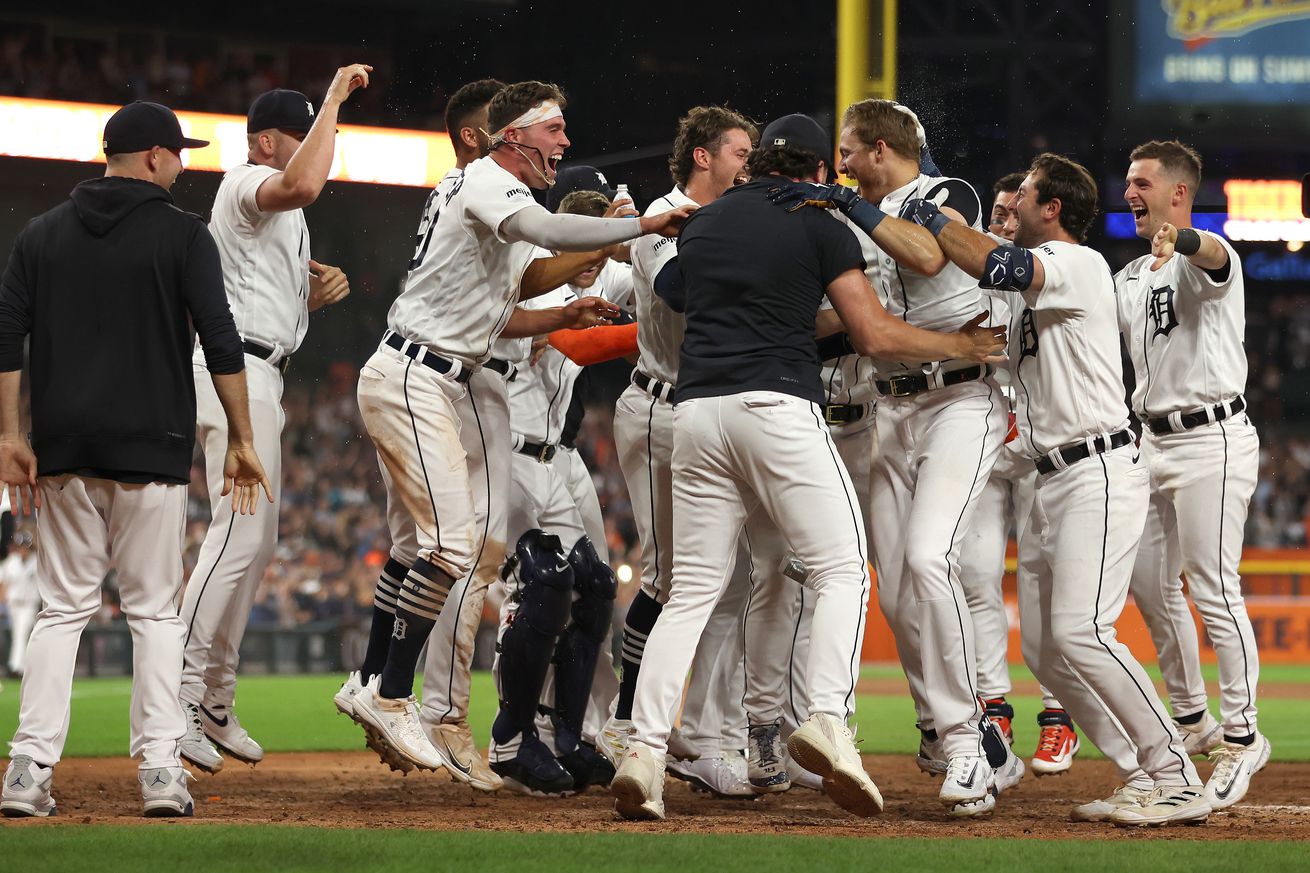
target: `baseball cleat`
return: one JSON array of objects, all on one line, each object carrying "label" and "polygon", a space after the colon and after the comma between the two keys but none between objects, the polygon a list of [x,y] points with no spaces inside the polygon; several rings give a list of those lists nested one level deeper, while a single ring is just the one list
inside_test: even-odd
[{"label": "baseball cleat", "polygon": [[192,798],[187,788],[188,774],[186,770],[180,767],[164,767],[139,770],[139,781],[141,786],[143,802],[143,813],[145,817],[188,817],[193,815],[194,807]]},{"label": "baseball cleat", "polygon": [[1120,827],[1147,826],[1162,826],[1172,824],[1199,824],[1204,822],[1212,811],[1201,786],[1161,786],[1154,790],[1137,805],[1123,806],[1110,814],[1109,821]]},{"label": "baseball cleat", "polygon": [[1067,713],[1063,710],[1047,709],[1038,714],[1037,720],[1041,728],[1037,749],[1031,761],[1032,770],[1036,776],[1058,775],[1068,771],[1072,766],[1074,758],[1080,747],[1079,738]]},{"label": "baseball cleat", "polygon": [[1025,766],[1022,759],[1007,746],[1006,748],[1007,756],[1006,761],[998,767],[993,767],[994,781],[994,788],[997,795],[1018,785],[1021,781],[1025,772]]},{"label": "baseball cleat", "polygon": [[467,784],[478,791],[493,792],[503,787],[503,781],[486,763],[478,751],[467,723],[442,723],[432,726],[424,726],[434,749],[448,772],[455,781]]},{"label": "baseball cleat", "polygon": [[822,778],[825,792],[841,809],[863,817],[875,816],[883,810],[883,799],[877,787],[864,769],[854,743],[853,734],[844,721],[828,714],[818,713],[806,720],[789,738],[788,751],[797,764]]},{"label": "baseball cleat", "polygon": [[186,731],[180,742],[179,753],[188,762],[205,773],[216,774],[223,768],[223,758],[207,737],[205,733],[198,705],[182,702],[181,704],[186,722]]},{"label": "baseball cleat", "polygon": [[352,671],[333,698],[333,702],[339,713],[355,719],[353,706],[355,696],[365,688],[359,671]]},{"label": "baseball cleat", "polygon": [[738,753],[703,755],[692,761],[666,759],[666,770],[668,774],[691,784],[693,790],[701,790],[722,798],[754,798],[756,793],[747,777],[746,760]]},{"label": "baseball cleat", "polygon": [[1119,809],[1139,805],[1152,793],[1150,789],[1135,788],[1129,785],[1119,786],[1109,797],[1077,806],[1071,811],[1070,820],[1076,822],[1102,822],[1109,821],[1112,814]]},{"label": "baseball cleat", "polygon": [[223,753],[251,765],[257,764],[264,758],[264,750],[241,725],[234,712],[228,707],[208,708],[202,704],[199,708],[204,735]]},{"label": "baseball cleat", "polygon": [[1256,732],[1250,745],[1223,741],[1208,754],[1215,767],[1204,789],[1205,796],[1212,809],[1217,811],[1228,808],[1244,798],[1249,788],[1251,777],[1268,763],[1271,753],[1271,745],[1264,735]]},{"label": "baseball cleat", "polygon": [[792,759],[784,745],[784,750],[787,769],[790,780],[791,789],[801,788],[821,793],[825,791],[822,778],[802,767]]},{"label": "baseball cleat", "polygon": [[630,719],[621,719],[611,716],[603,726],[597,738],[596,748],[616,769],[620,766],[630,741],[635,732],[635,727]]},{"label": "baseball cleat", "polygon": [[995,791],[995,778],[991,767],[984,756],[960,755],[950,758],[944,780],[939,795],[940,802],[949,807],[964,804],[976,803]]},{"label": "baseball cleat", "polygon": [[976,800],[962,802],[954,804],[948,809],[948,816],[955,818],[983,818],[989,816],[994,812],[996,805],[996,796],[991,792]]},{"label": "baseball cleat", "polygon": [[786,764],[786,756],[781,738],[781,718],[769,724],[748,726],[748,737],[747,773],[750,786],[757,793],[763,794],[782,792],[789,789],[791,782]]},{"label": "baseball cleat", "polygon": [[1176,734],[1182,743],[1187,756],[1206,755],[1223,743],[1224,738],[1222,725],[1213,717],[1207,709],[1203,714],[1200,720],[1192,724],[1181,724],[1175,719],[1173,723]]},{"label": "baseball cleat", "polygon": [[663,791],[665,764],[661,757],[647,746],[637,743],[631,745],[625,754],[610,786],[611,793],[615,796],[615,810],[621,817],[632,820],[661,820],[665,818]]},{"label": "baseball cleat", "polygon": [[340,713],[349,717],[365,731],[366,748],[375,752],[382,763],[387,764],[391,771],[406,775],[416,769],[414,764],[389,747],[382,739],[381,735],[369,724],[356,717],[353,706],[355,696],[364,689],[359,671],[355,671],[350,674],[340,690],[334,696],[334,704]]},{"label": "baseball cleat", "polygon": [[1006,700],[1004,696],[984,700],[984,710],[986,715],[996,727],[1008,745],[1012,746],[1014,740],[1012,726],[1014,715],[1013,707]]},{"label": "baseball cleat", "polygon": [[50,792],[54,768],[39,765],[28,755],[18,755],[12,758],[5,772],[0,810],[5,817],[45,817],[58,815],[56,803]]},{"label": "baseball cleat", "polygon": [[585,742],[579,742],[578,746],[572,751],[558,757],[560,763],[573,779],[575,791],[580,792],[591,786],[607,787],[612,780],[616,771],[609,761],[597,752],[594,746]]},{"label": "baseball cleat", "polygon": [[933,777],[944,775],[947,769],[947,763],[940,739],[936,738],[935,732],[930,733],[921,730],[921,741],[916,760],[917,767],[928,776]]},{"label": "baseball cleat", "polygon": [[382,698],[379,693],[381,675],[372,677],[369,683],[353,697],[353,712],[355,719],[375,731],[381,744],[419,768],[438,771],[443,768],[441,759],[422,729],[418,716],[416,699],[412,695],[404,699]]},{"label": "baseball cleat", "polygon": [[700,757],[701,752],[698,746],[687,738],[678,728],[672,728],[667,741],[668,757],[686,761],[695,761]]},{"label": "baseball cleat", "polygon": [[[568,796],[576,791],[573,778],[551,751],[535,734],[523,734],[520,739],[516,751],[504,760],[492,760],[489,768],[503,780],[504,787],[517,793],[532,796]],[[493,750],[495,758],[505,753],[498,747]]]}]

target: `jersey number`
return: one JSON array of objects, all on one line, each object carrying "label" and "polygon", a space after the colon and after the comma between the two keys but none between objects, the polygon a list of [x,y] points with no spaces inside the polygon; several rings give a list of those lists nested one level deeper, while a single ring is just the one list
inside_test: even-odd
[{"label": "jersey number", "polygon": [[422,263],[435,228],[440,210],[439,194],[438,190],[433,190],[426,201],[416,237],[416,247],[412,258],[408,265],[408,271],[413,273]]}]

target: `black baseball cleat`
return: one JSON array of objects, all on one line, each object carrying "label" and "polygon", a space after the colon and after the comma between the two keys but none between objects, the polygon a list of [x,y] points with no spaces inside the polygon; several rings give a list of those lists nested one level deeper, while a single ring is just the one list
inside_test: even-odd
[{"label": "black baseball cleat", "polygon": [[574,779],[540,739],[534,735],[523,735],[516,756],[507,761],[494,761],[490,763],[491,770],[501,777],[506,788],[521,794],[540,796],[546,795],[561,796],[572,794],[576,791]]},{"label": "black baseball cleat", "polygon": [[581,792],[590,786],[608,787],[616,772],[614,767],[590,744],[582,742],[571,752],[560,756],[558,760],[573,778],[575,791]]}]

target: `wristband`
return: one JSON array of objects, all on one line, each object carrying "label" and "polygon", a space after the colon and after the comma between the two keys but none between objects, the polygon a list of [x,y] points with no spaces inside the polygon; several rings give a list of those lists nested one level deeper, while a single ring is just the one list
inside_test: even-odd
[{"label": "wristband", "polygon": [[1187,256],[1195,254],[1199,251],[1201,243],[1201,238],[1199,233],[1195,230],[1191,228],[1183,228],[1177,230],[1177,234],[1175,244],[1175,252],[1182,255]]},{"label": "wristband", "polygon": [[881,221],[886,218],[886,214],[878,207],[861,198],[846,213],[849,219],[867,235],[872,236],[874,230]]}]

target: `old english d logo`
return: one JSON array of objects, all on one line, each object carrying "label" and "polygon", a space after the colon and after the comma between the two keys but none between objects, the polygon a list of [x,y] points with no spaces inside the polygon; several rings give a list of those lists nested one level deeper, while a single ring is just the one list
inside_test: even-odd
[{"label": "old english d logo", "polygon": [[1176,290],[1169,285],[1151,290],[1151,296],[1148,302],[1148,316],[1154,327],[1152,334],[1152,339],[1158,336],[1163,336],[1167,337],[1178,324],[1173,303]]},{"label": "old english d logo", "polygon": [[1030,356],[1036,356],[1038,351],[1038,337],[1033,310],[1026,307],[1021,316],[1020,329],[1020,359]]}]

